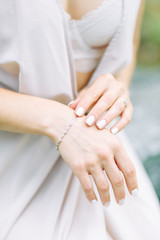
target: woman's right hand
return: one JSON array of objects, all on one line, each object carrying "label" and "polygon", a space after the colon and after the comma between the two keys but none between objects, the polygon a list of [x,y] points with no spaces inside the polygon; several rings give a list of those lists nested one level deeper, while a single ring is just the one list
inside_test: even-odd
[{"label": "woman's right hand", "polygon": [[124,182],[124,178],[130,194],[136,194],[138,187],[136,175],[135,168],[132,162],[127,154],[116,136],[112,134],[106,129],[100,131],[94,126],[88,128],[84,121],[85,116],[77,119],[76,120],[63,139],[59,147],[59,151],[64,160],[69,166],[73,171],[78,178],[88,200],[91,202],[97,198],[95,193],[93,187],[91,179],[89,175],[92,175],[100,196],[102,203],[103,204],[108,206],[110,201],[109,186],[107,179],[104,174],[104,169],[112,186],[117,203],[122,204],[124,201],[125,195]]}]

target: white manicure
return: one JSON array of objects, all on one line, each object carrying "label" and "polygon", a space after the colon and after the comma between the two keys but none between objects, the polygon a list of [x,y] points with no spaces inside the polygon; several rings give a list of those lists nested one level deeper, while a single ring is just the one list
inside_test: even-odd
[{"label": "white manicure", "polygon": [[105,126],[107,122],[105,121],[107,120],[102,119],[104,120],[99,121],[97,124],[98,128],[101,129]]},{"label": "white manicure", "polygon": [[136,197],[138,194],[138,189],[134,189],[133,191],[132,189],[132,196]]},{"label": "white manicure", "polygon": [[96,118],[92,115],[88,117],[86,121],[86,123],[90,126],[94,123],[95,119]]},{"label": "white manicure", "polygon": [[114,128],[111,130],[112,134],[116,134],[117,133],[119,129],[118,128]]},{"label": "white manicure", "polygon": [[84,108],[83,107],[79,107],[76,111],[76,113],[78,116],[82,116],[84,112]]},{"label": "white manicure", "polygon": [[68,103],[68,106],[74,102],[75,101],[72,101]]},{"label": "white manicure", "polygon": [[124,199],[120,199],[122,200],[119,200],[119,205],[123,205],[124,203]]},{"label": "white manicure", "polygon": [[110,201],[109,201],[105,203],[104,206],[107,207],[110,205]]},{"label": "white manicure", "polygon": [[90,202],[94,205],[98,204],[97,203],[97,199],[96,201],[95,199]]}]

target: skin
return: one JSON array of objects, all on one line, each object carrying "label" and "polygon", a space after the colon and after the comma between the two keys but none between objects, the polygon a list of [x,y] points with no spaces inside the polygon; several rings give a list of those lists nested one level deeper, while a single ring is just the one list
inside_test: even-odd
[{"label": "skin", "polygon": [[[104,169],[112,185],[117,203],[125,197],[124,183],[126,182],[130,194],[134,189],[138,189],[135,167],[116,136],[105,129],[98,131],[96,124],[89,128],[85,121],[85,116],[78,117],[63,139],[59,147],[59,151],[64,160],[72,170],[79,180],[86,196],[90,202],[97,198],[94,191],[90,177],[92,175],[98,190],[103,205],[104,204],[110,201],[109,186],[108,182],[104,175],[103,171]],[[32,134],[40,134],[48,137],[56,144],[63,133],[62,129],[66,130],[70,122],[75,115],[75,110],[67,106],[56,101],[20,93],[0,88],[0,94],[1,98],[0,105],[0,130],[5,131]],[[101,82],[101,89],[104,87],[103,78],[109,78],[108,83],[112,83],[121,82],[121,76],[130,76],[133,64],[122,71],[116,79],[109,74],[107,74],[98,78],[91,88],[86,90],[90,91],[96,84]],[[18,70],[18,66],[11,63],[11,65],[1,66],[8,72],[12,71],[14,75],[19,74]],[[95,104],[96,100],[92,98],[91,102]],[[55,28],[56,33],[58,38],[58,32]],[[107,93],[107,86],[105,86],[105,89]],[[114,88],[110,87],[110,91]],[[124,94],[126,92],[121,89]]]},{"label": "skin", "polygon": [[[96,183],[103,205],[110,200],[107,180],[104,176],[103,169],[107,173],[113,188],[117,202],[121,199],[125,197],[124,184],[124,180],[120,171],[121,170],[124,176],[130,193],[135,189],[138,188],[135,169],[133,164],[118,139],[108,131],[104,130],[99,132],[95,126],[88,128],[84,122],[84,116],[77,119],[63,139],[59,147],[59,151],[64,160],[73,171],[78,178],[87,197],[90,202],[96,198],[91,181],[89,177],[90,173],[92,175]],[[53,100],[18,93],[0,88],[0,94],[1,98],[0,105],[0,130],[12,132],[43,135],[48,137],[56,144],[61,136],[62,136],[63,130],[67,129],[68,125],[75,115],[74,110],[65,105]]]},{"label": "skin", "polygon": [[[139,39],[141,22],[144,8],[144,1],[142,1],[137,20],[134,37],[133,46],[133,58],[131,64],[122,70],[115,76],[109,73],[103,75],[98,77],[90,87],[84,87],[87,83],[93,72],[85,73],[81,73],[77,72],[77,82],[79,94],[75,100],[69,106],[76,111],[77,111],[79,107],[83,107],[84,111],[84,115],[88,110],[90,110],[89,114],[85,118],[86,125],[91,126],[95,123],[99,130],[97,123],[102,120],[106,120],[106,124],[101,129],[103,129],[114,119],[118,116],[120,116],[120,120],[111,127],[110,131],[112,132],[116,127],[119,131],[125,127],[131,120],[133,112],[133,108],[132,104],[130,100],[130,94],[128,89],[133,73],[136,61],[136,57],[139,44]],[[83,2],[79,0],[75,1],[71,0],[63,0],[62,2],[66,11],[73,17],[71,18],[79,19],[85,14],[89,11],[94,9],[104,1],[93,0],[92,4],[88,1]],[[95,118],[94,122],[90,125],[86,121],[91,115]],[[122,98],[127,101],[127,106],[126,108]],[[103,114],[103,117],[100,116]]]},{"label": "skin", "polygon": [[[84,109],[84,113],[88,111],[91,107],[91,109],[85,120],[86,124],[88,124],[86,121],[90,116],[94,116],[95,120],[92,124],[87,126],[92,126],[95,122],[98,129],[104,129],[112,120],[118,116],[121,116],[120,120],[114,125],[113,126],[110,131],[111,131],[111,133],[114,128],[118,128],[120,130],[119,131],[123,128],[130,122],[133,110],[133,109],[129,96],[129,92],[122,82],[116,80],[113,75],[109,74],[105,74],[96,79],[93,83],[80,94],[75,101],[70,107],[74,108],[76,115],[79,107],[83,107]],[[106,120],[106,124],[101,128],[97,125],[101,120]],[[127,105],[125,108],[125,105],[122,99],[122,98],[126,100],[127,100]],[[100,118],[100,117],[103,113],[103,117]]]}]

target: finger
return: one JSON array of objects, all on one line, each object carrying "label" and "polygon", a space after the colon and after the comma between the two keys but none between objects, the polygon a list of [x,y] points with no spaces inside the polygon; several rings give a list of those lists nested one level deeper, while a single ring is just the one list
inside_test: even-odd
[{"label": "finger", "polygon": [[123,148],[118,148],[115,154],[115,157],[117,165],[124,175],[128,190],[129,190],[130,194],[135,195],[138,191],[138,183],[136,175],[136,171],[134,165],[128,155],[124,150]]},{"label": "finger", "polygon": [[76,110],[75,112],[77,116],[83,116],[88,109],[94,104],[96,103],[103,93],[104,91],[104,84],[102,84],[102,81],[94,81],[90,87],[89,85],[89,87],[85,92],[83,96],[78,104],[76,108]]},{"label": "finger", "polygon": [[68,103],[68,106],[75,110],[75,109],[77,105],[80,101],[84,94],[87,88],[88,87],[84,87],[83,89],[78,92],[78,94],[77,98],[72,101]]},{"label": "finger", "polygon": [[99,168],[99,169],[94,170],[94,172],[92,171],[91,173],[95,183],[97,187],[97,189],[98,191],[103,205],[108,206],[109,206],[110,202],[109,185],[105,176],[102,170],[102,169]]},{"label": "finger", "polygon": [[125,194],[124,181],[122,174],[115,163],[114,159],[107,159],[103,161],[103,167],[111,183],[114,193],[117,203],[122,204],[123,204],[125,198]]},{"label": "finger", "polygon": [[110,91],[106,93],[102,96],[91,110],[87,116],[85,122],[86,120],[87,125],[92,126],[97,119],[107,110],[111,107],[114,102],[116,101],[117,95],[116,93],[114,94]]},{"label": "finger", "polygon": [[133,109],[131,104],[128,104],[128,105],[122,113],[121,116],[120,120],[119,120],[114,124],[110,130],[113,134],[115,134],[122,130],[122,129],[128,125],[131,120],[133,112]]},{"label": "finger", "polygon": [[92,203],[95,199],[97,202],[97,198],[93,188],[93,184],[89,175],[88,172],[79,172],[79,174],[76,174],[80,182],[82,187],[87,199]]},{"label": "finger", "polygon": [[79,98],[76,99],[68,103],[68,107],[72,108],[74,111],[76,107],[80,100]]},{"label": "finger", "polygon": [[100,129],[102,129],[107,125],[114,119],[118,116],[123,112],[125,107],[123,102],[119,99],[118,98],[115,102],[107,112],[99,119],[98,120],[96,123],[96,126]]}]

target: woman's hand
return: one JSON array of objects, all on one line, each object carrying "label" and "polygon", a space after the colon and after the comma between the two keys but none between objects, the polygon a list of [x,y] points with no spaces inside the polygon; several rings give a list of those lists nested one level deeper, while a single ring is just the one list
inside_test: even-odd
[{"label": "woman's hand", "polygon": [[[115,134],[126,126],[130,121],[132,116],[133,108],[129,96],[129,92],[127,88],[124,84],[118,81],[110,74],[106,74],[97,78],[90,86],[85,88],[82,91],[81,90],[79,96],[68,106],[74,109],[77,116],[82,116],[86,113],[89,108],[92,108],[88,114],[85,118],[86,124],[91,127],[95,122],[98,129],[102,129],[106,127],[112,120],[118,116],[121,117],[119,121],[111,127],[111,132]],[[103,113],[103,115],[100,119],[100,117]]]},{"label": "woman's hand", "polygon": [[119,141],[117,137],[112,134],[106,129],[98,131],[95,125],[90,128],[88,128],[84,122],[85,115],[79,119],[78,117],[63,139],[59,147],[59,151],[64,160],[69,166],[73,171],[78,178],[88,200],[91,202],[97,198],[95,193],[93,187],[91,179],[89,175],[92,175],[100,196],[101,200],[104,205],[108,206],[110,202],[109,185],[107,179],[104,174],[103,170],[105,170],[109,180],[111,182],[117,203],[123,204],[125,196],[124,179],[127,185],[129,192],[134,195],[136,194],[138,188],[136,174],[134,166],[132,162]]}]

